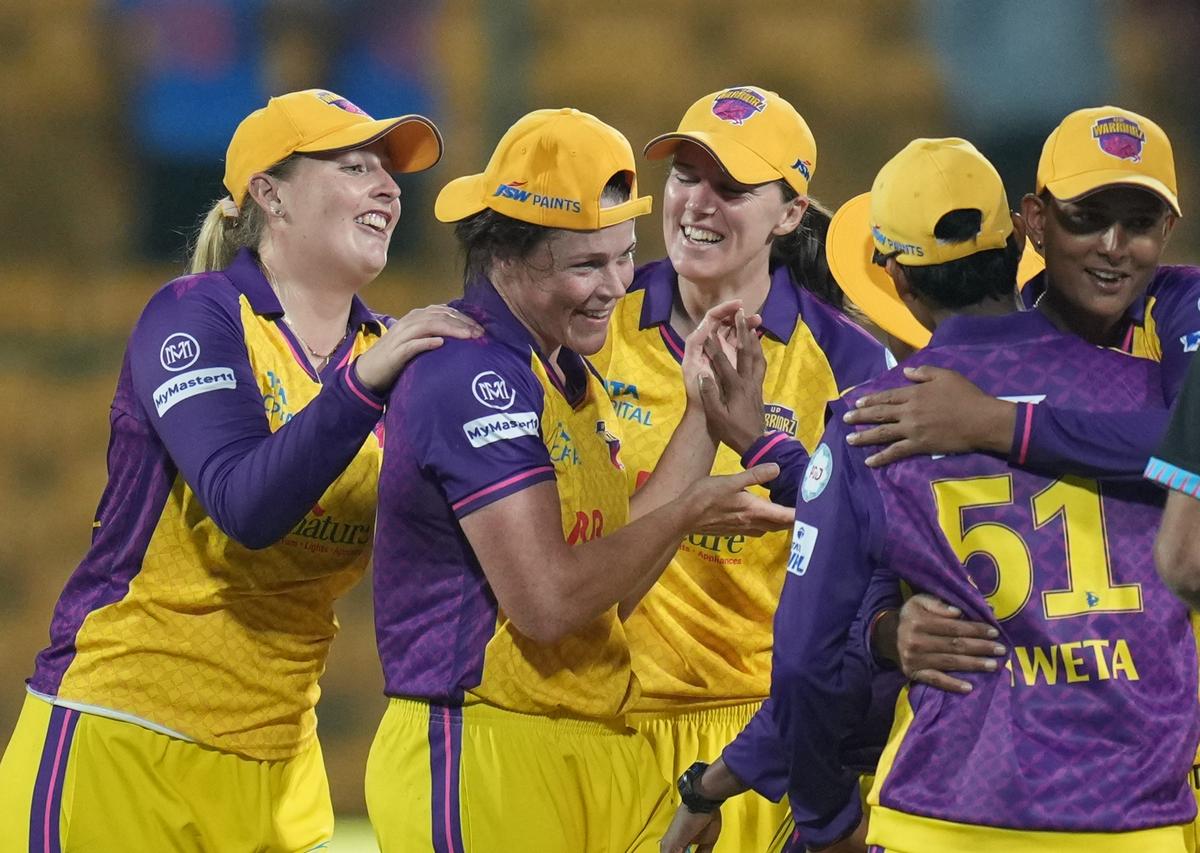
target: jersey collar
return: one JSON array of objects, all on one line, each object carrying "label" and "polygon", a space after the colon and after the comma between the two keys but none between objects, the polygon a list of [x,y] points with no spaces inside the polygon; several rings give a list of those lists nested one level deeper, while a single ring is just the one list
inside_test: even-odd
[{"label": "jersey collar", "polygon": [[940,324],[934,331],[929,346],[962,345],[993,346],[1013,343],[1017,341],[1051,336],[1060,337],[1066,334],[1059,330],[1040,311],[1028,310],[1002,315],[983,316],[959,315],[951,317]]},{"label": "jersey collar", "polygon": [[[244,247],[236,255],[224,272],[237,290],[246,296],[248,302],[256,314],[275,319],[283,315],[284,311],[277,295],[264,276],[254,252]],[[382,322],[357,296],[353,295],[348,320],[350,328],[368,327],[377,335],[382,334]]]},{"label": "jersey collar", "polygon": [[[788,343],[801,313],[799,289],[786,266],[781,265],[772,272],[768,295],[760,311],[763,331],[782,343]],[[678,287],[678,275],[667,258],[644,265],[639,269],[636,282],[645,292],[640,319],[640,329],[669,324]]]},{"label": "jersey collar", "polygon": [[[1035,307],[1037,301],[1046,292],[1046,274],[1044,269],[1028,281],[1020,292],[1020,302],[1024,310],[1030,310]],[[1147,297],[1151,288],[1147,288],[1147,292],[1138,297],[1129,307],[1126,311],[1126,320],[1140,327],[1144,326],[1147,303]]]},{"label": "jersey collar", "polygon": [[560,382],[556,372],[551,368],[547,354],[543,352],[527,327],[518,319],[490,280],[481,276],[468,285],[462,299],[454,301],[453,305],[471,316],[486,328],[488,335],[519,350],[534,352],[542,362],[551,381],[573,406],[581,402],[586,389],[588,367],[583,357],[564,347],[559,347],[557,361],[566,378],[566,385]]}]

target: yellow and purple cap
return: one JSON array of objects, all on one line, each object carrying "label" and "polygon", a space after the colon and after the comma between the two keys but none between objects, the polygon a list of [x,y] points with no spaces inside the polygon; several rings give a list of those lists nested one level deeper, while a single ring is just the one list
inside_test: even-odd
[{"label": "yellow and purple cap", "polygon": [[376,120],[340,95],[322,89],[309,89],[271,98],[266,106],[253,112],[239,124],[230,142],[226,155],[224,183],[236,208],[240,208],[248,189],[251,176],[268,169],[294,153],[329,153],[361,147],[382,139],[387,146],[393,172],[414,172],[424,170],[437,163],[442,153],[442,139],[436,126],[426,117],[415,114]]},{"label": "yellow and purple cap", "polygon": [[1037,193],[1046,188],[1057,200],[1073,201],[1111,186],[1132,186],[1149,190],[1161,198],[1177,215],[1181,215],[1172,148],[1167,135],[1157,123],[1134,112],[1112,105],[1078,110],[1069,114],[1047,138],[1039,161],[1036,182]]},{"label": "yellow and purple cap", "polygon": [[[502,136],[483,173],[457,178],[443,187],[435,202],[435,216],[441,222],[455,222],[489,209],[518,220],[552,228],[595,231],[651,212],[652,198],[637,195],[636,166],[630,144],[620,132],[591,115],[571,108],[537,110],[522,117]],[[631,200],[613,206],[601,206],[601,197],[606,184],[617,174],[628,175]]]},{"label": "yellow and purple cap", "polygon": [[[880,169],[871,190],[846,202],[831,219],[825,248],[832,274],[848,297],[879,327],[915,347],[927,345],[931,333],[921,325],[902,302],[888,273],[874,262],[876,251],[910,267],[946,263],[986,250],[1004,247],[1014,228],[1001,178],[990,162],[967,141],[955,138],[914,140]],[[979,210],[983,216],[980,233],[973,239],[958,244],[940,240],[933,234],[938,222],[946,213],[962,209]],[[1021,282],[1036,275],[1044,266],[1043,260],[1026,245],[1017,278]]]},{"label": "yellow and purple cap", "polygon": [[805,197],[816,165],[816,144],[812,133],[804,119],[789,102],[776,93],[757,86],[746,85],[730,87],[704,96],[694,103],[683,116],[676,131],[655,137],[645,146],[644,155],[651,160],[663,159],[674,154],[683,142],[693,142],[706,150],[732,178],[744,184],[760,184],[782,179],[800,195]]}]

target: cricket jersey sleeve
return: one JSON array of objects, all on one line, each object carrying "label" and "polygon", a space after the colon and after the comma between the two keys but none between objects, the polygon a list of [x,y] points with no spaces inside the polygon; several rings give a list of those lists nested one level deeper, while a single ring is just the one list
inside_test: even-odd
[{"label": "cricket jersey sleeve", "polygon": [[845,768],[840,753],[841,743],[864,722],[871,703],[872,665],[856,637],[855,628],[873,569],[883,550],[883,507],[875,484],[863,461],[863,451],[846,445],[847,426],[835,416],[808,465],[800,486],[790,555],[775,624],[771,693],[772,715],[788,757],[788,790],[796,826],[806,844],[816,847],[828,845],[850,833],[862,816],[855,773]]},{"label": "cricket jersey sleeve", "polygon": [[279,540],[310,509],[356,454],[382,414],[382,401],[357,383],[351,367],[345,368],[295,417],[272,434],[266,415],[262,395],[252,369],[240,319],[239,294],[222,274],[214,273],[180,280],[162,289],[150,301],[134,330],[129,345],[131,379],[142,410],[138,415],[149,421],[178,470],[216,524],[226,535],[250,548],[264,548]]},{"label": "cricket jersey sleeve", "polygon": [[1189,368],[1184,385],[1175,402],[1169,425],[1161,445],[1149,460],[1144,473],[1146,477],[1168,488],[1180,491],[1195,497],[1200,496],[1200,361],[1194,361]]},{"label": "cricket jersey sleeve", "polygon": [[437,481],[456,517],[461,518],[504,497],[538,483],[555,479],[553,463],[542,437],[542,416],[546,391],[525,359],[534,358],[486,338],[475,341],[448,341],[444,348],[419,357],[400,379],[392,396],[386,432],[389,442],[397,435],[424,474]]},{"label": "cricket jersey sleeve", "polygon": [[1148,308],[1147,326],[1153,328],[1158,340],[1161,362],[1163,395],[1168,405],[1172,405],[1182,387],[1194,356],[1200,348],[1200,268],[1192,266],[1172,266],[1160,269],[1161,280],[1156,281],[1155,298]]},{"label": "cricket jersey sleeve", "polygon": [[1128,412],[1098,412],[1060,408],[1042,403],[1018,403],[1016,421],[1009,464],[1052,475],[1072,474],[1096,479],[1119,480],[1135,480],[1141,477],[1148,459],[1159,445],[1166,430],[1169,415],[1165,407]]},{"label": "cricket jersey sleeve", "polygon": [[796,504],[798,488],[810,456],[801,442],[780,431],[770,431],[754,441],[742,456],[741,461],[745,469],[763,463],[776,463],[780,469],[777,477],[766,485],[773,503],[792,508]]}]

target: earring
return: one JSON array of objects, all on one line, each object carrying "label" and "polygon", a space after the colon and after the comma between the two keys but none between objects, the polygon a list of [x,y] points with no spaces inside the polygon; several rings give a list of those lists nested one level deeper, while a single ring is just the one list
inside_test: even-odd
[{"label": "earring", "polygon": [[277,205],[274,205],[271,210],[272,214],[276,216],[283,216],[283,211],[281,207]]},{"label": "earring", "polygon": [[1042,242],[1034,239],[1033,244],[1035,248],[1036,249],[1040,251],[1042,248]]}]

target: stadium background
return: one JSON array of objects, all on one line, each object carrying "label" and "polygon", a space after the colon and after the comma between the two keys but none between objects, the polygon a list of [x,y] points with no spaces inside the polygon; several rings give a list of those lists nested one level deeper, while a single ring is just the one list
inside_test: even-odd
[{"label": "stadium background", "polygon": [[[813,195],[833,207],[866,188],[881,163],[914,136],[966,135],[1002,168],[1013,202],[1031,185],[1041,141],[1062,115],[1077,107],[1114,102],[1157,118],[1174,141],[1184,215],[1167,254],[1171,262],[1200,262],[1200,96],[1195,77],[1200,45],[1199,0],[1011,0],[988,4],[963,0],[742,0],[324,0],[49,0],[0,3],[0,399],[5,400],[0,463],[0,739],[11,733],[34,654],[45,642],[53,601],[89,541],[92,513],[104,483],[108,408],[126,336],[149,294],[181,270],[183,231],[219,193],[222,149],[238,118],[272,92],[317,86],[331,88],[378,116],[418,110],[435,119],[447,138],[445,158],[430,174],[402,181],[404,210],[388,269],[365,293],[372,307],[393,313],[457,295],[461,275],[449,228],[432,220],[432,197],[443,181],[481,168],[494,142],[511,121],[532,107],[571,105],[593,112],[622,130],[636,147],[673,125],[693,99],[720,86],[753,82],[781,92],[807,117],[819,143]],[[368,581],[340,603],[342,634],[334,645],[318,715],[336,806],[343,817],[363,814],[361,770],[384,703],[374,649]],[[641,221],[639,258],[661,256],[659,217]],[[642,174],[644,190],[659,196],[666,167],[648,163]],[[223,86],[230,100],[223,111],[193,93]],[[337,848],[357,850],[360,842],[345,836]]]}]

